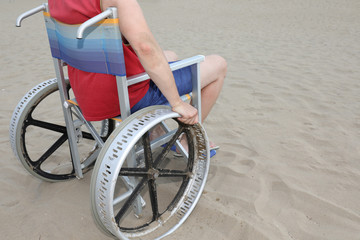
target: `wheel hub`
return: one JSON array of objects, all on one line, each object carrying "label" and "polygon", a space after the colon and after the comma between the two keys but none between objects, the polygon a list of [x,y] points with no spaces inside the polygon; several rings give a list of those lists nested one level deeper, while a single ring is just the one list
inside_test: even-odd
[{"label": "wheel hub", "polygon": [[153,179],[154,180],[158,178],[159,176],[159,171],[157,169],[151,168],[148,170],[148,175],[149,179]]}]

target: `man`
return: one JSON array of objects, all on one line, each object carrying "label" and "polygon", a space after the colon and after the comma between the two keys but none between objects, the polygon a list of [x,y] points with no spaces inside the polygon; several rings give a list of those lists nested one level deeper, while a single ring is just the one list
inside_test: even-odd
[{"label": "man", "polygon": [[[149,74],[151,80],[130,87],[129,92],[132,111],[151,105],[169,103],[173,110],[182,116],[178,119],[187,124],[194,124],[199,121],[197,111],[194,107],[180,99],[179,91],[181,95],[190,92],[192,87],[191,80],[186,72],[172,73],[168,65],[168,61],[176,60],[176,55],[172,52],[164,52],[156,41],[147,24],[137,0],[49,0],[50,15],[63,23],[74,24],[81,23],[98,14],[109,7],[117,7],[119,22],[121,32],[131,46],[124,45],[124,53],[127,76],[133,75],[145,71]],[[69,76],[72,87],[86,120],[99,120],[119,115],[118,106],[115,83],[111,76],[106,76],[102,74],[82,72],[69,66]],[[200,66],[201,81],[202,121],[206,118],[217,99],[221,90],[227,69],[226,61],[221,57],[216,55],[207,56]],[[102,105],[98,100],[105,95],[105,99],[101,98]]]}]

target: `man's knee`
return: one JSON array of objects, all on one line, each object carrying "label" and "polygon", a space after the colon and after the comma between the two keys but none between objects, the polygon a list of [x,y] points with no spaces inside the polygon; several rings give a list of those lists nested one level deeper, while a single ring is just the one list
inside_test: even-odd
[{"label": "man's knee", "polygon": [[211,61],[211,65],[216,68],[216,70],[224,74],[226,74],[227,70],[227,63],[225,59],[221,56],[217,55],[208,55],[210,56],[206,56],[206,60],[210,60]]},{"label": "man's knee", "polygon": [[222,81],[225,77],[227,72],[227,62],[222,56],[216,55],[212,55],[212,56],[214,59],[216,64],[218,76]]},{"label": "man's knee", "polygon": [[223,57],[219,56],[217,56],[218,58],[219,70],[220,68],[221,73],[225,76],[227,72],[227,62]]}]

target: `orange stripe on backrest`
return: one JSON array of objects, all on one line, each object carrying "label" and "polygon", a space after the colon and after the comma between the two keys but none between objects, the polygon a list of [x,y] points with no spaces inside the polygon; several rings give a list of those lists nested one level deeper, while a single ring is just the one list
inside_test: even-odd
[{"label": "orange stripe on backrest", "polygon": [[[117,18],[115,19],[105,19],[98,22],[96,24],[100,25],[101,24],[117,24],[119,23],[119,19]],[[43,15],[47,17],[51,17],[50,13],[48,12],[43,12]],[[75,25],[77,25],[76,23]]]},{"label": "orange stripe on backrest", "polygon": [[117,19],[105,19],[98,22],[95,24],[115,24],[119,23],[119,19],[115,18]]}]

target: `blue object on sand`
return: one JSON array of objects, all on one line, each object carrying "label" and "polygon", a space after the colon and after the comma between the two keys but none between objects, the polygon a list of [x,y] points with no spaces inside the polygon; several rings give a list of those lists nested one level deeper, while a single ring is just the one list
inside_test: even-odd
[{"label": "blue object on sand", "polygon": [[216,150],[212,149],[211,151],[210,149],[210,158],[211,158],[216,155],[217,151],[216,153]]}]

